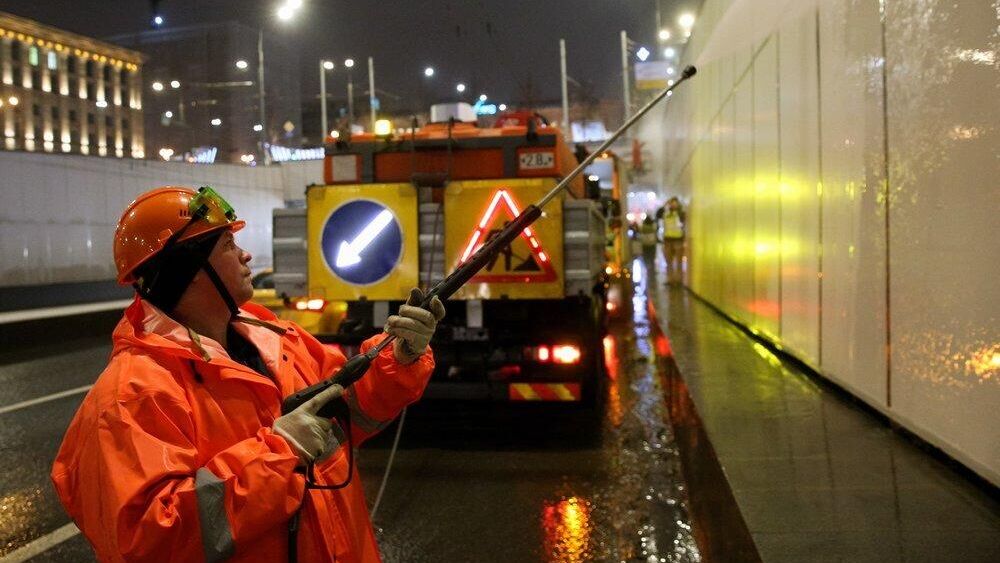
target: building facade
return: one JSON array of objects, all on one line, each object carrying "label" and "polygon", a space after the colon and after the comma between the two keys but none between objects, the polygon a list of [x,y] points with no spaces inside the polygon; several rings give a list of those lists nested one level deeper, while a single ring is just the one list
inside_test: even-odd
[{"label": "building facade", "polygon": [[[144,71],[146,140],[152,157],[210,162],[199,157],[208,154],[214,155],[214,162],[245,164],[263,161],[262,143],[291,147],[300,146],[302,123],[298,61],[297,55],[266,33],[261,37],[257,29],[233,21],[177,27],[167,27],[111,37],[110,41],[142,52],[148,57]],[[262,53],[264,61],[265,106],[266,118],[261,124],[258,61]]]},{"label": "building facade", "polygon": [[0,11],[0,124],[3,128],[3,149],[10,150],[138,158],[145,158],[142,110],[142,74],[143,58],[140,53],[94,39],[64,31]]}]

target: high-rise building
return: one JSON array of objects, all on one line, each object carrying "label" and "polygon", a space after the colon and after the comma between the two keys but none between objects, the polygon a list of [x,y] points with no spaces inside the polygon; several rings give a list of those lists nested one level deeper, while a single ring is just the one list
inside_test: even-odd
[{"label": "high-rise building", "polygon": [[[257,30],[234,21],[178,27],[167,27],[111,37],[110,41],[142,52],[146,57],[144,92],[146,102],[145,121],[147,145],[151,154],[171,158],[186,155],[193,158],[200,154],[217,154],[216,161],[236,163],[262,162],[262,143],[294,147],[300,146],[302,123],[298,63],[297,55],[266,34],[262,38]],[[263,54],[266,120],[261,124],[258,61]]]},{"label": "high-rise building", "polygon": [[105,42],[68,32],[0,11],[0,125],[3,129],[3,149],[140,158],[145,156],[143,132],[141,73],[144,59],[140,53]]}]

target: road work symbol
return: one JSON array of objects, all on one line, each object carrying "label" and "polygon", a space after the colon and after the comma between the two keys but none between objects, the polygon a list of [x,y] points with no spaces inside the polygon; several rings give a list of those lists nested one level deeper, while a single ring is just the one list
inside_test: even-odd
[{"label": "road work symbol", "polygon": [[333,212],[324,225],[321,238],[322,252],[327,266],[334,275],[351,284],[366,285],[374,283],[386,277],[397,265],[402,253],[402,233],[398,222],[391,210],[376,202],[368,200],[356,200],[345,203]]},{"label": "road work symbol", "polygon": [[[510,244],[505,247],[474,277],[469,281],[481,283],[524,283],[553,281],[557,278],[549,256],[542,247],[533,230],[529,226]],[[476,227],[460,259],[460,264],[468,260],[471,255],[481,247],[496,238],[504,227],[521,212],[508,191],[499,189],[494,195]]]}]

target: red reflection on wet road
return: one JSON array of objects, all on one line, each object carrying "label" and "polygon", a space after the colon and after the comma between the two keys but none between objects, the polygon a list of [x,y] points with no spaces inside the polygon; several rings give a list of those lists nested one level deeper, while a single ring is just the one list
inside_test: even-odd
[{"label": "red reflection on wet road", "polygon": [[553,503],[545,502],[542,512],[542,524],[544,532],[545,554],[546,561],[565,563],[576,563],[590,560],[590,540],[592,531],[590,515],[591,509],[589,503],[578,497],[573,496]]}]

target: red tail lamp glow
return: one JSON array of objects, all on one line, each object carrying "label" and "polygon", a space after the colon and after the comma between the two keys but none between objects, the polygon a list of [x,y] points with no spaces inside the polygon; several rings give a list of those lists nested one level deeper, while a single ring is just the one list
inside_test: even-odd
[{"label": "red tail lamp glow", "polygon": [[660,356],[667,357],[672,356],[672,349],[670,345],[669,341],[665,335],[659,334],[655,339],[655,344],[657,352]]}]

